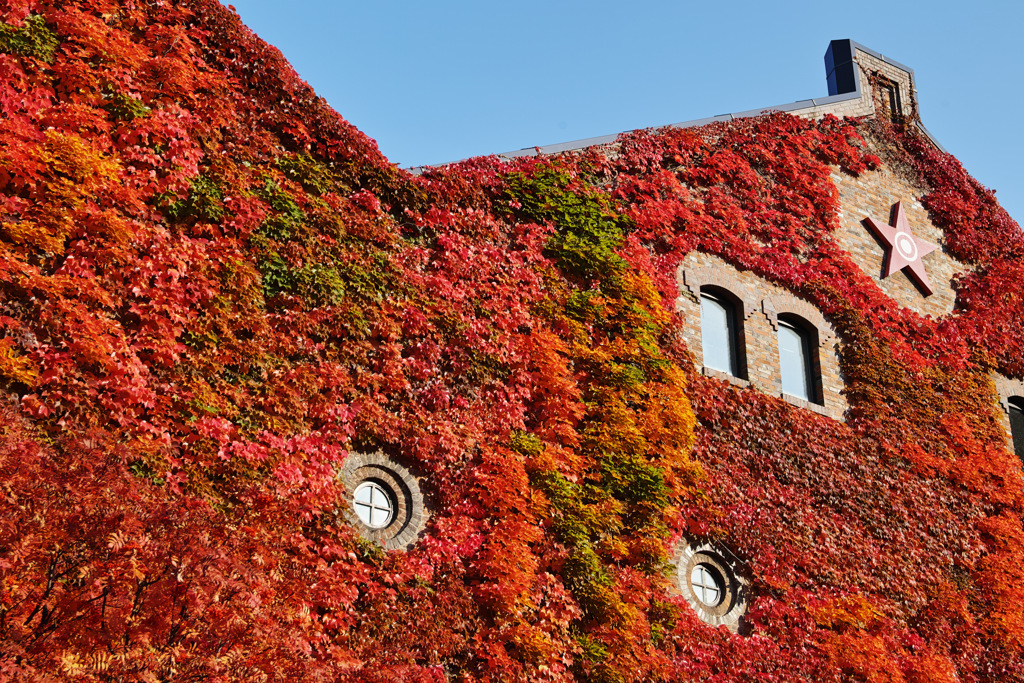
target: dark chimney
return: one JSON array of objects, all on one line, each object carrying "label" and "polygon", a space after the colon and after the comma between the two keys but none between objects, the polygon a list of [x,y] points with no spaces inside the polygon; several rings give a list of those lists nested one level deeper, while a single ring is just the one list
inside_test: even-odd
[{"label": "dark chimney", "polygon": [[857,66],[854,60],[854,48],[853,41],[846,39],[832,40],[825,54],[825,63],[827,75],[828,92],[830,96],[855,92],[858,90]]}]

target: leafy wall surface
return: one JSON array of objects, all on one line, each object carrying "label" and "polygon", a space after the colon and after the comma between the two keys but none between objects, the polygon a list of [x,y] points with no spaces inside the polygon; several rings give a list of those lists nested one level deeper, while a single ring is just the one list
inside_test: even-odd
[{"label": "leafy wall surface", "polygon": [[[1024,242],[1016,225],[961,167],[908,129],[830,118],[815,123],[779,114],[696,129],[630,133],[611,147],[559,158],[479,159],[414,177],[398,170],[300,81],[282,57],[215,2],[2,1],[0,41],[0,478],[0,675],[7,680],[642,681],[746,680],[1001,681],[1024,679],[1022,476],[997,420],[990,371],[1022,377]],[[812,301],[839,331],[850,412],[845,423],[822,417],[759,392],[695,374],[674,310],[676,265],[694,249],[719,257]],[[830,171],[856,175],[882,164],[914,180],[952,255],[975,269],[958,282],[958,309],[940,322],[898,307],[835,244],[837,201]],[[383,451],[419,474],[432,514],[424,535],[409,551],[386,551],[362,538],[339,511],[348,504],[336,476],[350,451]],[[670,558],[681,538],[714,540],[736,553],[752,583],[747,635],[705,626],[676,592]]]}]

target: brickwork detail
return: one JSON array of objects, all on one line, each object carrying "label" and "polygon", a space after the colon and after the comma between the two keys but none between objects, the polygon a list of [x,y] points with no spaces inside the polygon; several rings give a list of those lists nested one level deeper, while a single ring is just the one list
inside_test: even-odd
[{"label": "brickwork detail", "polygon": [[744,320],[748,319],[758,309],[757,302],[759,298],[756,292],[751,291],[745,283],[735,276],[732,271],[711,267],[699,267],[681,271],[681,282],[699,304],[700,291],[703,286],[714,286],[726,290],[742,302]]},{"label": "brickwork detail", "polygon": [[836,334],[833,328],[819,311],[808,302],[788,294],[765,297],[762,301],[762,311],[774,330],[778,331],[778,314],[791,314],[796,315],[811,323],[818,331],[818,347],[826,347],[836,339]]},{"label": "brickwork detail", "polygon": [[[956,275],[968,270],[968,266],[954,259],[941,247],[945,235],[933,224],[918,198],[927,192],[882,166],[854,177],[835,169],[831,177],[838,191],[840,204],[839,227],[834,235],[836,241],[883,292],[900,304],[920,314],[938,318],[953,312],[956,296],[952,283]],[[901,201],[914,236],[941,246],[921,258],[934,292],[926,297],[910,277],[903,270],[883,278],[888,247],[872,233],[863,220],[868,217],[888,223],[892,220],[893,205]]]},{"label": "brickwork detail", "polygon": [[802,118],[817,119],[829,114],[839,117],[864,117],[873,116],[878,112],[888,112],[889,106],[888,100],[889,95],[885,88],[879,88],[877,75],[898,88],[904,117],[917,120],[918,114],[916,92],[912,74],[872,55],[859,49],[855,49],[855,59],[860,73],[861,95],[859,99],[851,99],[836,103],[817,105],[789,112]]},{"label": "brickwork detail", "polygon": [[[814,306],[783,289],[749,272],[741,271],[718,257],[697,252],[690,252],[679,267],[677,274],[680,294],[675,306],[683,320],[683,338],[694,357],[698,369],[706,376],[727,381],[738,387],[750,386],[783,399],[797,406],[842,421],[848,406],[843,393],[845,383],[839,368],[838,353],[839,339],[834,328]],[[710,284],[730,292],[744,303],[745,312],[750,301],[763,315],[747,314],[739,338],[744,345],[746,378],[737,378],[725,373],[704,367],[701,332],[700,286]],[[797,314],[818,331],[818,360],[815,369],[820,378],[821,404],[801,400],[782,392],[777,332],[778,314]]]},{"label": "brickwork detail", "polygon": [[[955,292],[951,284],[954,276],[967,270],[967,266],[957,261],[941,248],[924,256],[922,261],[935,292],[927,298],[902,270],[887,278],[883,278],[887,247],[873,236],[863,222],[868,217],[889,223],[894,204],[902,200],[914,236],[942,246],[944,235],[929,219],[927,212],[917,199],[928,192],[884,167],[855,177],[835,170],[831,177],[838,190],[841,207],[839,228],[835,239],[851,256],[856,264],[892,299],[918,313],[936,318],[949,314],[954,308]],[[890,116],[892,99],[899,98],[901,117],[910,121],[919,121],[919,113],[913,73],[857,48],[854,58],[860,73],[861,98],[792,111],[794,115],[815,119],[830,114],[842,117]]]},{"label": "brickwork detail", "polygon": [[[362,453],[352,453],[348,457],[340,473],[340,477],[347,493],[348,506],[343,510],[343,517],[357,529],[364,538],[379,543],[387,550],[409,549],[420,538],[429,516],[417,477],[406,468],[382,452]],[[356,488],[361,484],[369,481],[376,482],[392,495],[396,506],[391,522],[385,528],[374,528],[367,525],[356,515],[353,506]]]},{"label": "brickwork detail", "polygon": [[[858,49],[856,53],[856,60],[861,73],[861,81],[862,87],[872,98],[875,113],[882,114],[887,114],[889,107],[889,99],[890,95],[886,88],[878,87],[878,79],[873,77],[880,77],[897,88],[899,97],[902,104],[902,116],[915,121],[918,117],[916,91],[913,81],[912,74],[870,54]],[[875,88],[871,87],[874,81]]]}]

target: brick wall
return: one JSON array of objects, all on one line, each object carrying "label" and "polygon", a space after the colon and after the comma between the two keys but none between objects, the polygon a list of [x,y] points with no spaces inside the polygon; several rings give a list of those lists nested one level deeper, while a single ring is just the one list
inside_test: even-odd
[{"label": "brick wall", "polygon": [[[835,169],[832,178],[838,192],[841,206],[840,223],[835,239],[861,269],[873,279],[883,292],[896,301],[920,314],[940,317],[952,312],[955,302],[955,292],[951,285],[952,277],[968,268],[940,249],[923,256],[923,263],[934,293],[926,297],[912,280],[902,271],[882,279],[888,247],[874,236],[863,222],[867,216],[890,224],[893,205],[902,201],[913,235],[942,247],[943,234],[930,220],[918,199],[928,191],[884,168],[853,177]],[[913,73],[857,48],[855,58],[860,74],[862,94],[859,99],[792,112],[797,115],[816,118],[828,113],[838,116],[889,116],[891,100],[899,98],[902,116],[913,121],[919,117]]]},{"label": "brick wall", "polygon": [[[822,414],[841,420],[848,406],[843,395],[844,382],[838,366],[837,345],[840,341],[831,327],[811,305],[764,280],[709,255],[691,253],[678,270],[680,293],[676,308],[685,321],[684,338],[701,372],[741,387],[751,386]],[[885,167],[855,177],[834,169],[832,177],[841,207],[834,239],[881,291],[895,302],[922,315],[938,318],[953,312],[956,295],[951,283],[956,275],[969,269],[943,250],[944,233],[934,225],[918,199],[929,191]],[[828,114],[845,117],[891,116],[893,103],[898,99],[900,116],[911,122],[920,120],[913,73],[857,47],[854,58],[860,73],[861,97],[789,110],[792,115],[816,119]],[[700,330],[699,289],[706,284],[722,288],[736,297],[741,314],[746,361],[738,378],[703,366]],[[813,324],[819,334],[820,406],[781,394],[777,333],[778,313],[795,313]],[[913,236],[939,246],[921,259],[934,293],[926,296],[903,270],[882,278],[889,247],[873,235],[864,222],[867,217],[889,224],[893,222],[892,210],[896,202],[902,202]],[[604,153],[613,159],[619,150],[616,143],[601,143]]]},{"label": "brick wall", "polygon": [[811,106],[803,109],[793,110],[789,113],[800,117],[817,119],[829,114],[839,117],[860,117],[871,116],[878,112],[888,111],[888,93],[886,88],[872,88],[872,76],[880,76],[898,89],[903,116],[916,120],[918,115],[916,92],[912,73],[906,71],[857,48],[854,56],[860,71],[861,97],[840,102]]},{"label": "brick wall", "polygon": [[[844,385],[838,362],[837,345],[839,341],[833,328],[811,304],[751,273],[738,270],[720,258],[692,251],[678,268],[679,292],[676,308],[683,320],[683,337],[694,356],[697,367],[706,375],[724,380],[741,387],[751,386],[803,408],[842,420],[848,405],[842,393]],[[740,338],[744,347],[746,377],[742,379],[704,367],[701,336],[700,288],[709,285],[725,290],[736,297],[743,329]],[[777,333],[779,314],[796,314],[811,324],[817,331],[817,370],[820,374],[821,405],[812,403],[784,394],[782,390]]]},{"label": "brick wall", "polygon": [[865,218],[870,217],[889,224],[894,203],[901,201],[912,231],[916,237],[942,246],[943,232],[933,224],[918,199],[927,190],[918,188],[885,167],[853,177],[838,170],[833,171],[832,179],[838,191],[841,209],[835,239],[865,273],[870,276],[883,292],[900,304],[924,315],[939,317],[952,312],[956,295],[950,283],[955,275],[969,268],[952,258],[941,248],[924,256],[922,260],[934,293],[926,298],[914,282],[902,271],[882,279],[887,247],[873,235],[864,223]]},{"label": "brick wall", "polygon": [[[902,109],[901,114],[905,117],[916,120],[918,116],[916,92],[913,80],[912,74],[872,55],[858,49],[856,53],[856,60],[861,71],[861,82],[863,90],[871,90],[871,76],[880,76],[897,88],[899,98],[902,103]],[[879,88],[876,82],[876,87],[869,93],[872,98],[875,112],[881,114],[885,113],[888,108],[889,93],[886,88]]]}]

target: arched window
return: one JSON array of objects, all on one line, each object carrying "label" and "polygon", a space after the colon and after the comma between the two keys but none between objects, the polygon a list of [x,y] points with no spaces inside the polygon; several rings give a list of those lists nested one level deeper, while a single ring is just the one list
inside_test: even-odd
[{"label": "arched window", "polygon": [[717,288],[702,287],[701,292],[701,331],[703,362],[705,367],[727,373],[745,380],[745,355],[743,351],[742,318],[738,313],[742,309],[730,294]]},{"label": "arched window", "polygon": [[1014,453],[1024,460],[1024,398],[1020,397],[1012,397],[1008,399],[1009,415]]},{"label": "arched window", "polygon": [[817,367],[817,331],[804,320],[791,314],[779,314],[778,319],[778,340],[782,390],[785,394],[814,403],[821,403]]}]

